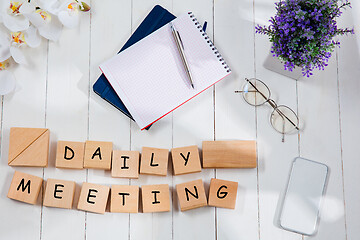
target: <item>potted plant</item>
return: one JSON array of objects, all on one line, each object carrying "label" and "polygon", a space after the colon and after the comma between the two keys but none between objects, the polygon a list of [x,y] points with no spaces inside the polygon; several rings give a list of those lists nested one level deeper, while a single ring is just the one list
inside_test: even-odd
[{"label": "potted plant", "polygon": [[313,69],[324,70],[330,57],[335,47],[341,44],[333,38],[338,35],[354,34],[354,30],[346,28],[338,28],[336,18],[340,17],[344,8],[351,6],[349,1],[329,0],[281,0],[275,4],[277,12],[274,17],[271,17],[269,26],[256,26],[256,33],[267,35],[272,43],[271,51],[272,55],[280,60],[287,71],[300,70],[303,76],[311,77]]}]

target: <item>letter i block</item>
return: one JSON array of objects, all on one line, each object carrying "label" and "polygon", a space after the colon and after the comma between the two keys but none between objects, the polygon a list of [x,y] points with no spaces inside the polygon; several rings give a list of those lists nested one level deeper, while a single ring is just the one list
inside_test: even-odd
[{"label": "letter i block", "polygon": [[42,184],[43,179],[39,177],[24,173],[16,171],[15,171],[9,190],[7,197],[11,199],[17,200],[23,202],[31,204],[36,204],[38,197]]},{"label": "letter i block", "polygon": [[141,187],[142,195],[143,212],[145,213],[154,212],[166,212],[170,211],[170,196],[169,185],[167,184],[162,184],[158,185],[145,185]]},{"label": "letter i block", "polygon": [[185,174],[190,173],[201,172],[201,164],[199,154],[198,146],[194,146],[182,147],[178,148],[174,148],[171,150],[174,173],[176,175]]},{"label": "letter i block", "polygon": [[60,180],[52,179],[47,179],[46,188],[45,192],[44,197],[43,205],[49,207],[55,207],[60,208],[71,209],[72,207],[75,190],[75,182],[71,181]]},{"label": "letter i block", "polygon": [[138,213],[139,203],[139,188],[138,186],[126,185],[113,185],[111,188],[111,197],[110,212],[132,213]]},{"label": "letter i block", "polygon": [[139,157],[140,155],[138,151],[122,151],[114,150],[113,152],[111,173],[112,177],[133,178],[138,178],[139,174]]},{"label": "letter i block", "polygon": [[83,169],[84,153],[85,147],[85,143],[81,142],[80,142],[58,141],[57,145],[56,162],[56,168],[60,168]]},{"label": "letter i block", "polygon": [[188,210],[202,207],[207,205],[207,200],[205,192],[203,183],[201,179],[197,180],[176,185],[176,189],[180,205],[181,211],[185,211]]},{"label": "letter i block", "polygon": [[84,182],[82,186],[78,203],[78,209],[80,210],[97,213],[104,214],[105,212],[107,202],[110,188],[106,186],[95,184]]},{"label": "letter i block", "polygon": [[148,147],[143,147],[142,149],[142,153],[140,165],[140,173],[143,174],[166,176],[167,174],[168,162],[169,150],[167,149],[152,148]]},{"label": "letter i block", "polygon": [[112,142],[87,141],[86,140],[85,148],[84,167],[87,168],[110,170],[111,166],[112,150],[113,145]]},{"label": "letter i block", "polygon": [[235,207],[237,193],[238,183],[236,182],[212,178],[210,183],[209,198],[209,206],[212,206],[225,208],[234,209]]}]

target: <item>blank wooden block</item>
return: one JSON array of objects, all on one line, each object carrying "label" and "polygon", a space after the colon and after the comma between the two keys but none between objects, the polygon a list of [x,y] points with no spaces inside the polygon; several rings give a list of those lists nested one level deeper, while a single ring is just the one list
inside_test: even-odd
[{"label": "blank wooden block", "polygon": [[139,203],[139,188],[138,186],[130,185],[113,185],[111,188],[111,197],[110,210],[111,212],[126,213],[138,213]]},{"label": "blank wooden block", "polygon": [[202,145],[203,159],[203,167],[206,168],[256,168],[257,162],[256,145],[256,141],[245,141],[235,140],[233,141],[204,141]]},{"label": "blank wooden block", "polygon": [[47,167],[48,163],[49,141],[50,133],[48,129],[40,128],[22,128],[14,127],[10,129],[9,150],[8,161],[8,165],[13,166],[20,166],[43,167]]},{"label": "blank wooden block", "polygon": [[138,151],[121,151],[115,150],[113,151],[112,162],[112,166],[111,173],[112,177],[133,178],[138,178],[139,174],[139,157],[140,155]]},{"label": "blank wooden block", "polygon": [[110,170],[111,166],[112,150],[113,145],[112,142],[89,141],[86,141],[85,146],[84,167],[87,168]]},{"label": "blank wooden block", "polygon": [[56,167],[59,168],[81,169],[83,169],[84,161],[85,142],[78,142],[62,141],[58,141],[57,145],[56,162]]},{"label": "blank wooden block", "polygon": [[200,160],[198,147],[196,145],[195,146],[191,146],[176,148],[171,149],[172,156],[173,167],[174,171],[174,175],[177,175],[190,173],[201,172],[201,164]]},{"label": "blank wooden block", "polygon": [[210,183],[209,198],[209,206],[219,207],[233,209],[235,208],[235,206],[237,194],[238,183],[236,182],[212,178]]},{"label": "blank wooden block", "polygon": [[72,208],[73,200],[75,191],[75,187],[76,185],[74,181],[69,181],[53,179],[47,179],[46,188],[44,196],[43,205],[48,207],[52,207],[70,209]]},{"label": "blank wooden block", "polygon": [[24,173],[16,171],[15,171],[8,193],[7,197],[11,199],[17,200],[23,202],[31,204],[36,204],[38,197],[42,184],[43,179],[39,177]]},{"label": "blank wooden block", "polygon": [[143,146],[141,155],[140,172],[142,174],[146,174],[155,175],[166,176],[167,174],[168,162],[169,150],[167,149],[152,148],[148,147],[144,147]]},{"label": "blank wooden block", "polygon": [[166,212],[170,211],[170,198],[169,185],[167,184],[161,184],[159,185],[145,185],[141,187],[142,195],[142,199],[143,211],[144,213],[153,212]]},{"label": "blank wooden block", "polygon": [[205,192],[203,183],[201,179],[193,181],[192,181],[179,184],[176,185],[176,189],[178,197],[181,210],[182,211],[184,211],[192,209],[199,208],[207,205],[207,200]]},{"label": "blank wooden block", "polygon": [[77,208],[80,210],[97,213],[102,214],[104,214],[109,194],[110,187],[106,186],[95,184],[84,182],[82,186],[79,199]]}]

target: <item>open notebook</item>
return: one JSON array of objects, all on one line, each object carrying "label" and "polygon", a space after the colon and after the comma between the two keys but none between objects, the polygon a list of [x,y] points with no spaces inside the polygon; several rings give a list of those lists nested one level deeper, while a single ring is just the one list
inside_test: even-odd
[{"label": "open notebook", "polygon": [[229,68],[192,13],[190,12],[177,18],[172,21],[179,32],[184,46],[184,51],[190,66],[190,70],[193,76],[194,90],[190,85],[189,81],[183,67],[181,59],[171,32],[169,24],[165,25],[147,37],[139,41],[122,52],[100,65],[100,68],[135,120],[141,129],[143,129],[161,118],[231,73]]}]

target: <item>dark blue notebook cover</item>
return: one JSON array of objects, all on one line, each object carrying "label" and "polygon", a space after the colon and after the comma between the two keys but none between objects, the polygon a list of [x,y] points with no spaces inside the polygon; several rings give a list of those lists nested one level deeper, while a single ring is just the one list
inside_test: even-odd
[{"label": "dark blue notebook cover", "polygon": [[[121,49],[119,53],[153,32],[165,25],[171,21],[176,18],[176,17],[165,9],[158,5],[156,5],[146,17],[136,30]],[[98,79],[93,86],[93,91],[101,97],[107,101],[122,112],[127,116],[133,120],[131,115],[106,78],[104,74],[102,74]]]}]

